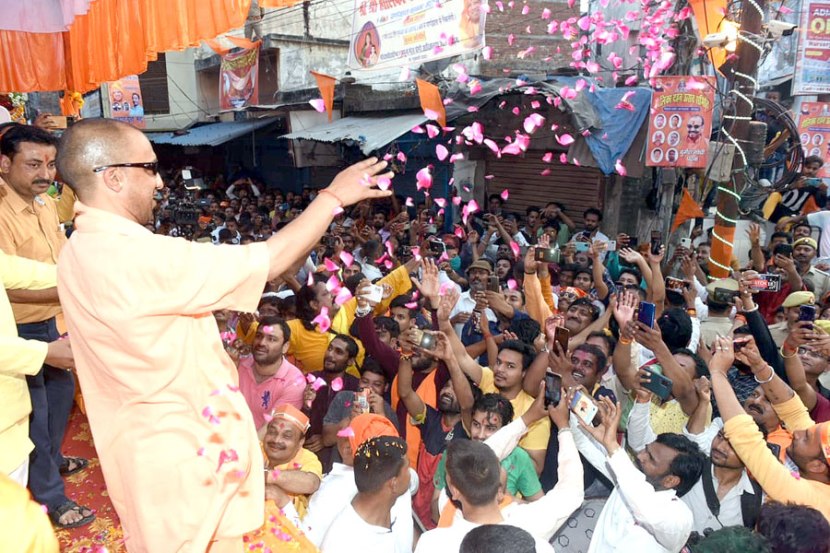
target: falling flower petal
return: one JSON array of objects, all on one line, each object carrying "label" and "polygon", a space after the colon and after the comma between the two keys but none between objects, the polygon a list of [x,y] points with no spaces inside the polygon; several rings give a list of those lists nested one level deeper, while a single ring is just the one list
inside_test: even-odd
[{"label": "falling flower petal", "polygon": [[327,271],[331,272],[335,272],[338,271],[340,267],[333,261],[332,260],[328,258],[324,258],[324,265]]},{"label": "falling flower petal", "polygon": [[487,60],[491,60],[492,58],[493,51],[492,47],[488,46],[487,46],[483,48],[482,53],[484,59]]},{"label": "falling flower petal", "polygon": [[429,167],[425,167],[420,170],[416,173],[417,186],[417,190],[428,189],[432,187],[433,181],[432,176],[430,172]]},{"label": "falling flower petal", "polygon": [[343,379],[340,377],[336,377],[331,383],[331,389],[336,392],[342,391],[343,387]]},{"label": "falling flower petal", "polygon": [[439,128],[434,125],[428,124],[426,126],[427,134],[430,139],[435,138],[440,132]]},{"label": "falling flower petal", "polygon": [[561,153],[559,159],[560,163],[565,164],[569,163],[568,162],[568,158],[566,153]]},{"label": "falling flower petal", "polygon": [[519,245],[516,241],[510,241],[510,244],[509,244],[515,258],[519,258],[521,254],[521,249]]},{"label": "falling flower petal", "polygon": [[322,113],[326,111],[325,103],[323,99],[313,99],[309,101],[309,103],[316,111]]},{"label": "falling flower petal", "polygon": [[334,301],[336,304],[341,306],[347,302],[352,299],[353,296],[347,287],[342,286],[337,293]]},{"label": "falling flower petal", "polygon": [[509,196],[509,191],[507,188],[500,193],[501,200],[507,201]]},{"label": "falling flower petal", "polygon": [[405,153],[401,151],[399,151],[396,156],[397,160],[403,163],[406,163],[407,159],[407,157]]},{"label": "falling flower petal", "polygon": [[514,34],[510,33],[507,38],[507,41],[510,46],[512,46],[513,45],[515,41],[515,37]]},{"label": "falling flower petal", "polygon": [[343,213],[344,213],[344,211],[343,207],[339,206],[336,206],[332,211],[332,215],[335,217]]},{"label": "falling flower petal", "polygon": [[220,452],[217,469],[216,470],[217,473],[225,463],[230,462],[238,461],[239,459],[237,452],[233,449],[228,449]]},{"label": "falling flower petal", "polygon": [[442,208],[446,207],[447,204],[446,199],[442,198],[434,198],[433,200],[435,204]]},{"label": "falling flower petal", "polygon": [[219,416],[214,412],[213,407],[207,406],[202,409],[202,416],[206,418],[210,424],[218,425],[221,422]]},{"label": "falling flower petal", "polygon": [[508,279],[507,284],[508,289],[511,290],[517,290],[518,288],[518,284],[516,280],[511,278],[512,279]]},{"label": "falling flower petal", "polygon": [[329,317],[329,310],[327,306],[322,306],[320,313],[311,321],[318,326],[318,332],[324,333],[328,331],[331,327],[331,321]]},{"label": "falling flower petal", "polygon": [[551,152],[546,152],[542,157],[542,161],[546,163],[550,163],[551,162],[553,157],[553,153]]},{"label": "falling flower petal", "polygon": [[315,377],[311,375],[308,376],[312,376],[311,388],[316,392],[317,391],[323,387],[327,386],[327,384],[323,378],[319,377]]},{"label": "falling flower petal", "polygon": [[442,161],[446,159],[448,157],[449,153],[448,149],[442,144],[438,144],[435,149],[437,158]]},{"label": "falling flower petal", "polygon": [[338,431],[336,435],[337,437],[341,437],[348,438],[355,437],[355,435],[354,431],[351,426],[347,426],[347,427],[342,429]]},{"label": "falling flower petal", "polygon": [[566,133],[561,135],[556,135],[556,140],[560,145],[564,146],[568,146],[574,143],[575,139],[569,134]]},{"label": "falling flower petal", "polygon": [[626,176],[627,175],[627,171],[624,165],[622,164],[621,160],[617,159],[615,163],[615,168],[616,172],[622,176]]},{"label": "falling flower petal", "polygon": [[471,95],[475,95],[479,93],[482,89],[482,87],[479,81],[478,80],[474,80],[470,82],[470,87],[469,91]]}]

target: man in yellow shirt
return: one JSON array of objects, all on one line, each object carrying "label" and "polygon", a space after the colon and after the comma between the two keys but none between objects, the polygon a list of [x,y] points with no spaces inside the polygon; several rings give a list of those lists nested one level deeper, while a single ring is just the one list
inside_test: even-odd
[{"label": "man in yellow shirt", "polygon": [[23,486],[28,484],[29,455],[34,446],[29,437],[29,415],[31,411],[31,403],[25,376],[38,373],[44,363],[63,369],[71,369],[73,365],[71,350],[68,339],[49,343],[23,339],[18,336],[13,314],[6,290],[33,290],[46,291],[57,286],[56,266],[8,255],[0,251],[0,277],[4,285],[0,292],[0,397],[4,398],[0,412],[0,472]]},{"label": "man in yellow shirt", "polygon": [[[57,139],[47,131],[33,126],[17,125],[5,132],[0,140],[0,173],[8,186],[0,205],[0,247],[5,253],[55,265],[66,239],[57,211],[57,203],[45,193],[53,183],[56,172]],[[60,450],[74,397],[75,385],[73,376],[62,369],[44,365],[41,370],[27,378],[32,408],[29,435],[36,448],[31,458],[29,487],[37,501],[47,506],[54,522],[61,527],[73,527],[89,523],[95,518],[91,510],[79,507],[67,498],[62,477],[82,470],[88,464],[85,459],[64,457]],[[20,290],[9,293],[18,333],[23,338],[51,342],[59,338],[56,320],[61,311],[55,287],[44,290]]]},{"label": "man in yellow shirt", "polygon": [[[736,355],[730,338],[716,338],[715,353],[709,365],[712,377],[712,388],[723,420],[726,437],[748,470],[758,482],[769,499],[786,504],[790,503],[813,507],[830,520],[830,422],[815,424],[809,416],[806,407],[792,390],[761,357],[756,348],[744,347]],[[798,466],[799,476],[793,475],[766,446],[762,433],[740,404],[725,374],[737,359],[751,368],[757,381],[763,388],[773,407],[793,436],[792,444],[787,448],[788,457]]]},{"label": "man in yellow shirt", "polygon": [[273,419],[268,423],[263,441],[263,447],[266,459],[266,489],[266,500],[274,502],[298,528],[302,529],[301,522],[307,511],[309,497],[319,488],[322,477],[322,466],[316,455],[303,447],[306,433],[310,426],[308,417],[299,410],[288,404],[282,404],[276,408]]}]

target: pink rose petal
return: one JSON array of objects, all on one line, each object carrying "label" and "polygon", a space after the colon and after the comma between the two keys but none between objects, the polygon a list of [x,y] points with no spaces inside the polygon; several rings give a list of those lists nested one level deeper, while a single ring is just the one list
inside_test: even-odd
[{"label": "pink rose petal", "polygon": [[501,200],[507,201],[509,196],[509,191],[507,188],[500,193]]},{"label": "pink rose petal", "polygon": [[326,108],[325,103],[323,99],[313,99],[309,101],[309,103],[316,111],[322,113],[326,111]]},{"label": "pink rose petal", "polygon": [[561,135],[556,135],[556,140],[560,145],[564,146],[568,146],[574,143],[575,139],[569,134],[566,133]]},{"label": "pink rose petal", "polygon": [[510,247],[513,253],[515,258],[519,258],[521,253],[521,249],[517,242],[513,241],[510,241]]},{"label": "pink rose petal", "polygon": [[217,473],[225,463],[230,462],[238,461],[239,459],[237,452],[233,449],[222,450],[219,456],[218,465],[216,471]]},{"label": "pink rose petal", "polygon": [[320,313],[311,321],[318,326],[318,332],[324,333],[328,331],[331,327],[331,320],[329,316],[329,310],[327,306],[322,306]]},{"label": "pink rose petal", "polygon": [[338,392],[342,390],[343,388],[343,379],[340,377],[336,377],[331,383],[331,388],[334,392]]},{"label": "pink rose petal", "polygon": [[417,186],[416,186],[418,191],[431,188],[433,183],[433,179],[429,167],[424,167],[416,173]]},{"label": "pink rose petal", "polygon": [[622,176],[626,176],[627,175],[627,171],[623,164],[622,164],[621,160],[617,159],[615,163],[615,168],[616,172]]},{"label": "pink rose petal", "polygon": [[354,261],[354,256],[350,253],[346,251],[341,251],[339,255],[340,259],[344,263],[345,267],[351,267]]},{"label": "pink rose petal", "polygon": [[518,288],[518,284],[516,280],[511,278],[512,279],[508,279],[507,284],[509,290],[517,290]]},{"label": "pink rose petal", "polygon": [[448,149],[442,144],[438,144],[435,149],[437,158],[442,161],[446,159],[448,157],[449,153]]},{"label": "pink rose petal", "polygon": [[348,438],[355,437],[355,435],[354,431],[351,426],[347,426],[347,427],[340,430],[336,433],[336,436],[339,437]]},{"label": "pink rose petal", "polygon": [[338,291],[334,300],[336,304],[341,306],[353,298],[353,296],[347,287],[343,286]]},{"label": "pink rose petal", "polygon": [[430,124],[426,125],[427,134],[430,139],[434,138],[440,134],[440,132],[439,128],[434,125]]}]

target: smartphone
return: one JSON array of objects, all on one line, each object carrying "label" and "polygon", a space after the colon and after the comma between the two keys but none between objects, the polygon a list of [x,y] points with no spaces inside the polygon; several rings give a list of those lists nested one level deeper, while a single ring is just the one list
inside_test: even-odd
[{"label": "smartphone", "polygon": [[733,341],[733,350],[736,354],[737,353],[747,345],[748,341],[746,340],[739,340],[737,339]]},{"label": "smartphone", "polygon": [[781,290],[781,275],[777,274],[761,274],[750,282],[750,290],[757,292],[777,292]]},{"label": "smartphone", "polygon": [[562,379],[560,375],[553,373],[547,372],[545,376],[545,392],[544,403],[545,407],[558,405],[561,399],[561,395]]},{"label": "smartphone", "polygon": [[646,368],[642,369],[649,374],[650,382],[641,384],[643,388],[649,390],[663,401],[667,400],[671,396],[673,381],[667,377],[658,373],[647,366]]},{"label": "smartphone", "polygon": [[492,276],[488,278],[487,291],[500,292],[500,284],[498,276]]},{"label": "smartphone", "polygon": [[606,243],[606,251],[611,252],[616,251],[617,249],[617,241],[615,240],[611,240],[607,242]]},{"label": "smartphone", "polygon": [[554,263],[559,263],[560,259],[561,253],[558,247],[551,248],[547,248],[536,247],[534,250],[534,259],[539,262]]},{"label": "smartphone", "polygon": [[368,401],[369,389],[367,388],[363,388],[355,394],[357,402],[361,409],[363,413],[369,413],[370,409]]},{"label": "smartphone", "polygon": [[672,290],[676,291],[681,292],[685,289],[690,289],[690,283],[684,280],[672,277],[665,277],[665,286],[667,290]]},{"label": "smartphone", "polygon": [[734,303],[734,298],[738,296],[740,292],[721,288],[715,288],[714,292],[712,296],[712,300],[717,303],[724,304],[730,304]]},{"label": "smartphone", "polygon": [[570,336],[570,333],[568,329],[563,327],[556,327],[554,335],[554,340],[559,344],[561,351],[563,355],[567,355]]},{"label": "smartphone", "polygon": [[430,252],[434,254],[439,255],[443,254],[446,250],[445,244],[439,240],[429,240],[429,246]]},{"label": "smartphone", "polygon": [[640,302],[637,315],[638,321],[646,325],[650,328],[654,328],[656,313],[656,308],[655,304],[647,302]]},{"label": "smartphone", "polygon": [[371,302],[376,303],[380,303],[383,298],[383,290],[382,286],[378,285],[368,285],[369,292],[367,295],[367,299]]},{"label": "smartphone", "polygon": [[414,336],[414,345],[422,349],[430,351],[435,349],[436,345],[436,339],[433,333],[424,331],[420,329],[413,329]]},{"label": "smartphone", "polygon": [[598,412],[598,407],[593,398],[583,389],[581,389],[576,391],[570,403],[569,408],[574,414],[587,424],[592,424],[592,423]]},{"label": "smartphone", "polygon": [[692,240],[689,238],[682,238],[680,241],[680,246],[688,250],[691,250],[692,246]]},{"label": "smartphone", "polygon": [[[816,317],[816,305],[801,305],[799,308],[799,312],[798,321],[800,322],[804,321],[813,322]],[[812,324],[807,327],[811,330],[814,328]]]},{"label": "smartphone", "polygon": [[638,245],[638,238],[635,236],[629,236],[628,245],[627,247],[632,249],[636,249]]},{"label": "smartphone", "polygon": [[590,247],[590,243],[586,242],[576,241],[578,242],[573,242],[575,249],[576,252],[586,252],[588,251]]},{"label": "smartphone", "polygon": [[770,451],[774,454],[776,458],[780,458],[781,446],[778,444],[767,442],[766,444]]},{"label": "smartphone", "polygon": [[652,231],[651,233],[650,252],[655,255],[659,254],[660,248],[662,245],[662,233],[659,231]]}]

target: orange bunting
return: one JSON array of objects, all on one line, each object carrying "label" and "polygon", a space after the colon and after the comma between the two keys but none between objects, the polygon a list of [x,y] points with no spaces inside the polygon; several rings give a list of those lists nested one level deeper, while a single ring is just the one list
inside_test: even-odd
[{"label": "orange bunting", "polygon": [[421,106],[425,114],[428,118],[436,120],[442,127],[446,127],[446,111],[441,96],[440,92],[437,86],[421,79],[416,79]]}]

